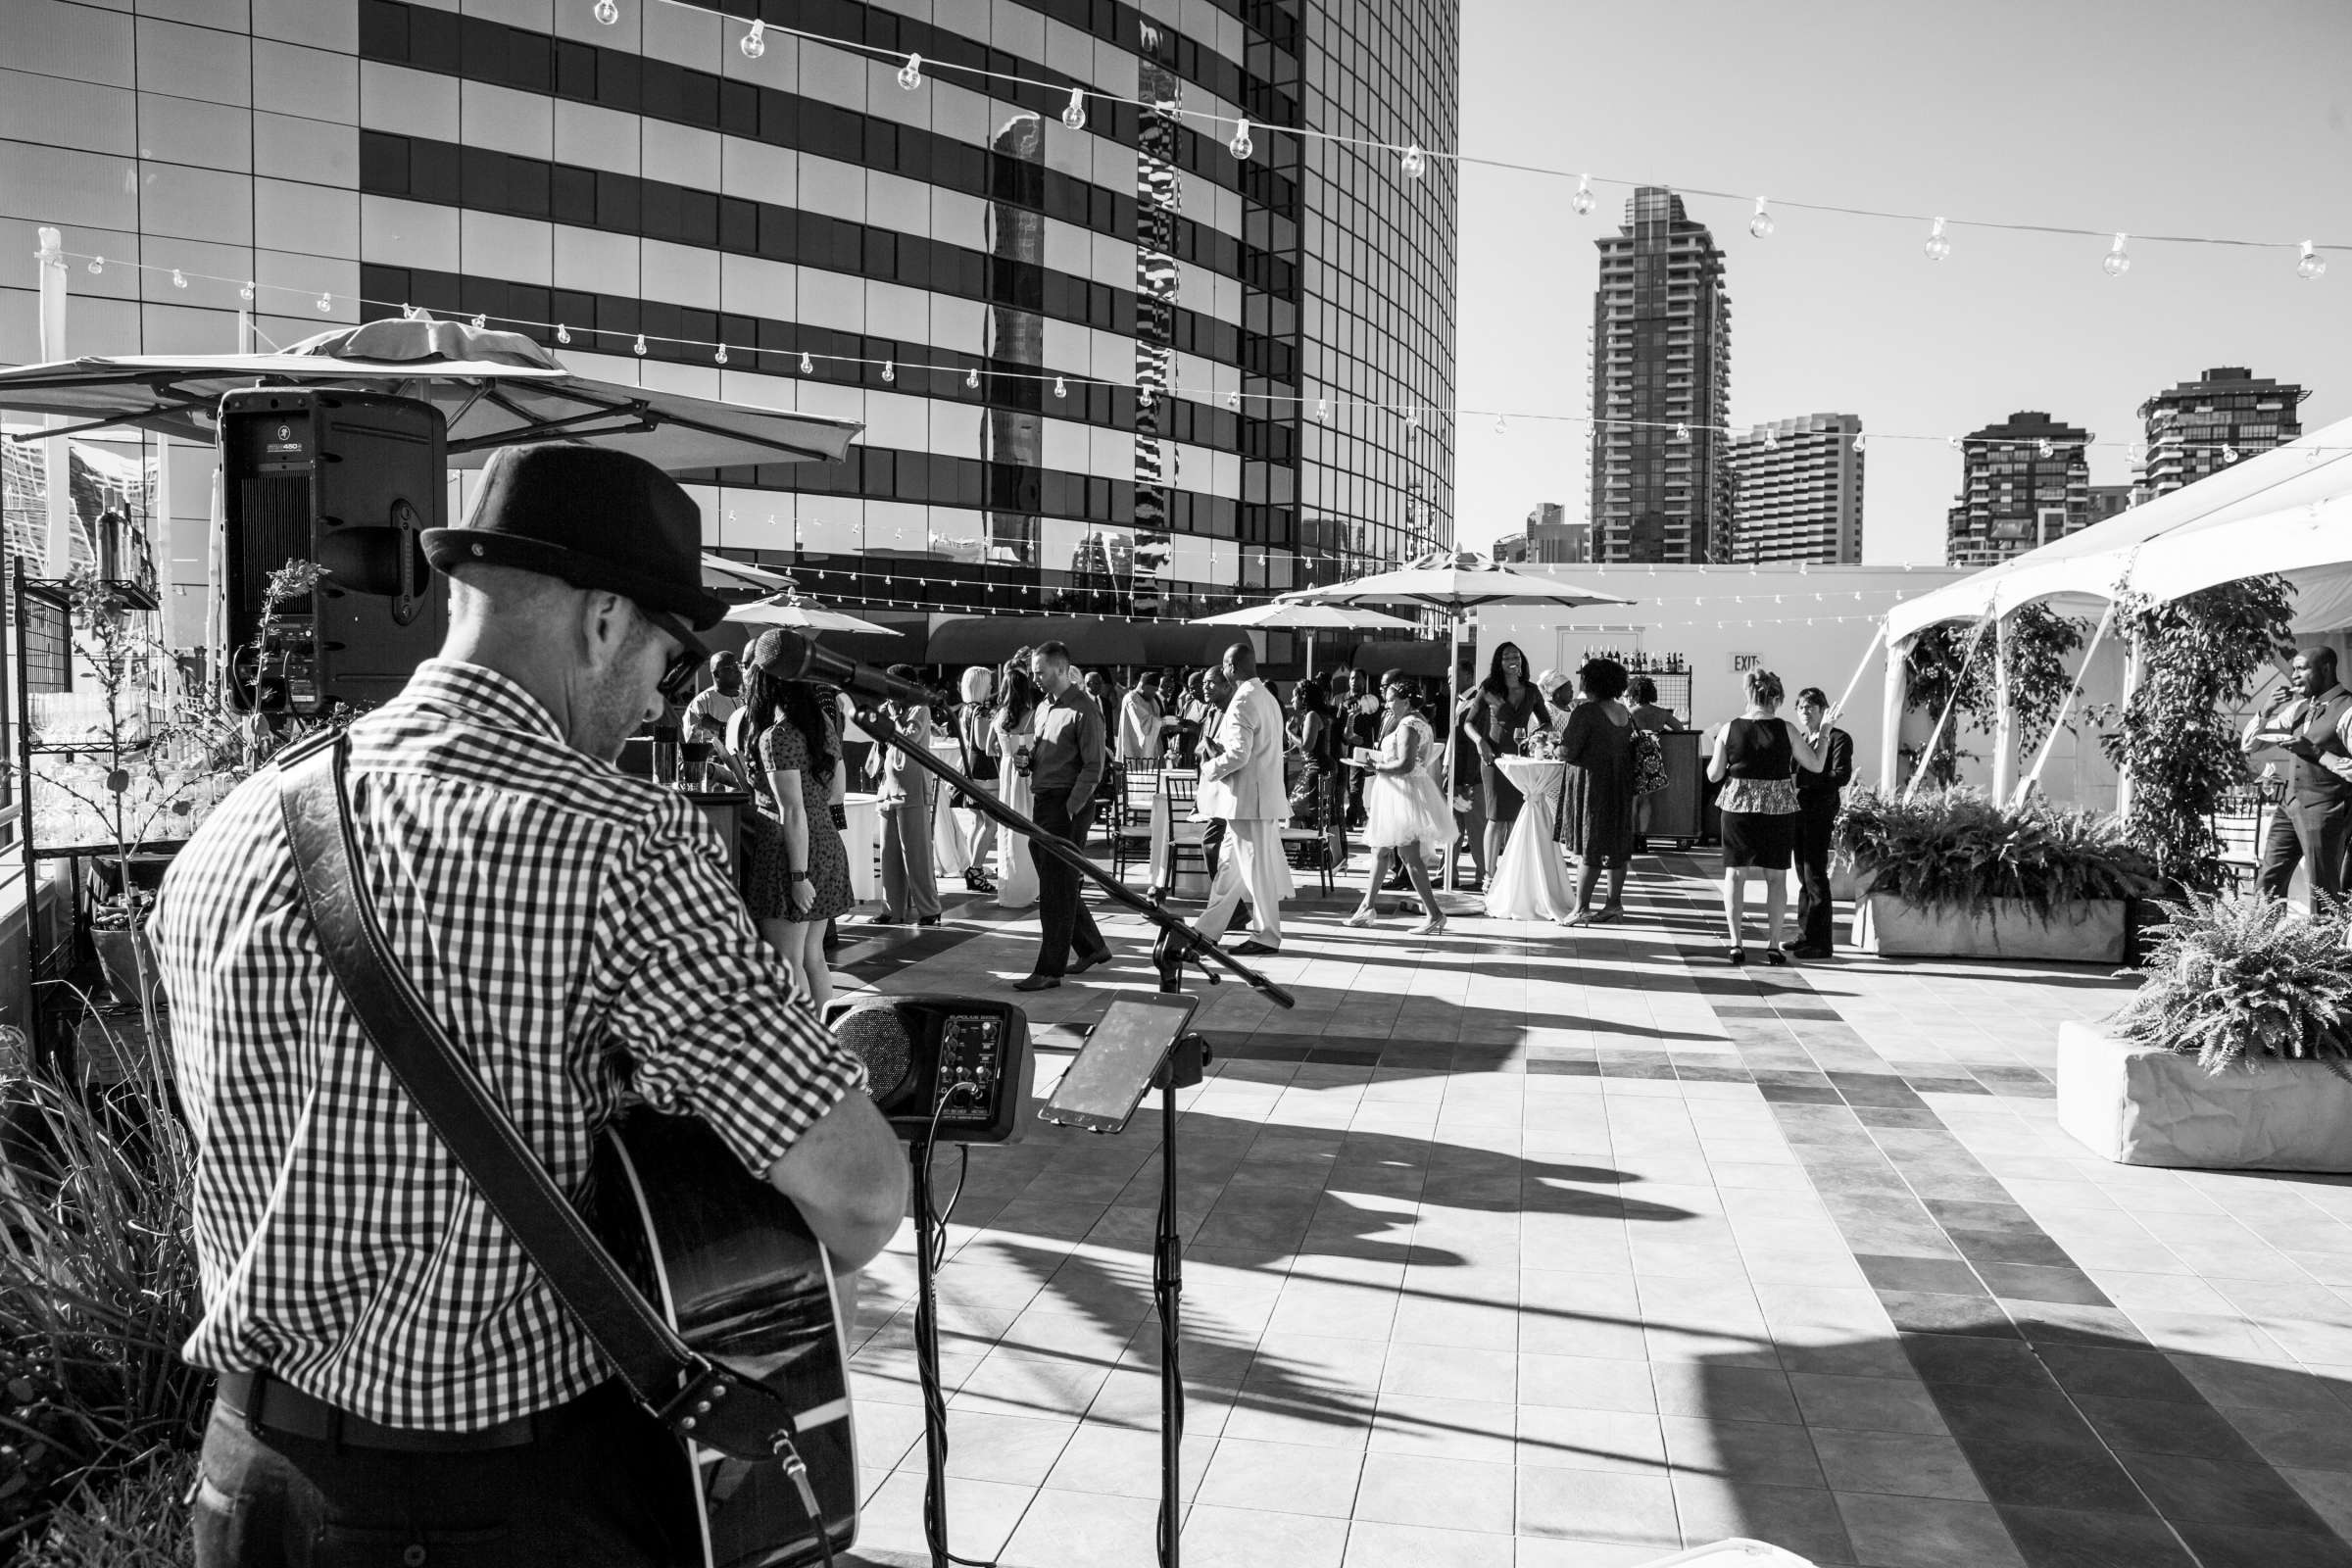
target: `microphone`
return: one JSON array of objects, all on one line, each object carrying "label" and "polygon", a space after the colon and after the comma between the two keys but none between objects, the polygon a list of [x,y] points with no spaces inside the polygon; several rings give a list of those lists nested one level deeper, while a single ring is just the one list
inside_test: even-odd
[{"label": "microphone", "polygon": [[[930,700],[928,691],[916,684],[899,680],[872,666],[823,648],[805,638],[787,637],[780,657],[765,671],[777,679],[822,681],[870,699],[927,708]],[[796,646],[801,651],[796,662],[792,650]]]}]

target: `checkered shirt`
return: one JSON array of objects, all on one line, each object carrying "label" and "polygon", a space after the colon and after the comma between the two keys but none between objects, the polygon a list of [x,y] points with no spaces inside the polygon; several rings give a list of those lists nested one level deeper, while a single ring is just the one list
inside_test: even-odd
[{"label": "checkered shirt", "polygon": [[[569,749],[546,709],[506,677],[468,663],[428,661],[398,699],[351,726],[350,781],[361,869],[394,954],[462,1053],[471,1059],[560,1186],[578,1197],[590,1172],[595,1136],[627,1089],[659,1107],[704,1117],[751,1171],[762,1174],[821,1114],[863,1082],[863,1069],[789,993],[788,973],[758,940],[735,890],[722,844],[690,802]],[[213,1370],[268,1369],[311,1395],[382,1424],[451,1431],[475,1430],[577,1396],[611,1376],[608,1365],[404,1094],[345,1005],[301,901],[270,770],[243,784],[200,826],[166,878],[153,918],[184,1102],[198,1146],[194,1213],[205,1313],[184,1353]]]}]

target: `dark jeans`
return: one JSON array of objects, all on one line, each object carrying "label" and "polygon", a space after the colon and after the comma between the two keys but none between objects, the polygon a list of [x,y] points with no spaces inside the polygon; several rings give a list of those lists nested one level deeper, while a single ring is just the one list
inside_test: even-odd
[{"label": "dark jeans", "polygon": [[2347,849],[2352,846],[2352,800],[2303,806],[2290,799],[2279,806],[2268,828],[2257,878],[2258,889],[2267,896],[2285,897],[2298,864],[2308,858],[2307,877],[2314,895],[2341,896],[2345,888]]},{"label": "dark jeans", "polygon": [[531,1446],[455,1454],[411,1454],[327,1444],[270,1431],[256,1436],[243,1419],[217,1408],[206,1434],[193,1523],[197,1568],[374,1568],[402,1563],[463,1568],[691,1568],[702,1561],[684,1449],[614,1385],[595,1392],[543,1417],[543,1434]]},{"label": "dark jeans", "polygon": [[[1108,949],[1081,896],[1083,884],[1080,874],[1048,851],[1033,854],[1039,883],[1042,926],[1040,950],[1031,973],[1043,976],[1062,977],[1072,956],[1083,958],[1108,954]],[[1083,819],[1072,819],[1068,790],[1036,791],[1032,815],[1046,832],[1083,846],[1086,827]]]},{"label": "dark jeans", "polygon": [[1807,948],[1827,949],[1835,947],[1834,910],[1829,866],[1832,839],[1838,808],[1834,800],[1823,805],[1804,805],[1793,820],[1793,861],[1798,884],[1797,916],[1800,931],[1799,944]]}]

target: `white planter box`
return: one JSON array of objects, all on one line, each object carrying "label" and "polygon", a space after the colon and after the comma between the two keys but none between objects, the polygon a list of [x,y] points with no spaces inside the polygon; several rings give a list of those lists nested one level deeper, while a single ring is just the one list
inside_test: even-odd
[{"label": "white planter box", "polygon": [[1853,945],[1883,956],[1928,956],[2120,964],[2126,952],[2126,904],[2121,901],[2089,901],[2058,907],[2047,921],[2023,901],[1995,901],[1984,913],[1926,908],[1886,893],[1871,893],[1856,900]]},{"label": "white planter box", "polygon": [[2352,1087],[2318,1062],[2262,1057],[2254,1067],[2209,1075],[2192,1056],[2114,1040],[2092,1025],[2069,1021],[2060,1025],[2056,1081],[2059,1122],[2069,1134],[2117,1163],[2188,1168],[2352,1172]]}]

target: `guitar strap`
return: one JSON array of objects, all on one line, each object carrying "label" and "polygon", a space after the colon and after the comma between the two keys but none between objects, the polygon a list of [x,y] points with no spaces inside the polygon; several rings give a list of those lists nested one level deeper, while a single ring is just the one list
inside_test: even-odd
[{"label": "guitar strap", "polygon": [[383,936],[373,904],[359,876],[346,781],[349,740],[339,732],[295,747],[278,760],[278,804],[294,858],[301,900],[318,931],[325,959],[363,1032],[459,1164],[640,1403],[682,1438],[744,1460],[782,1459],[813,1519],[817,1509],[796,1447],[798,1435],[785,1400],[757,1378],[711,1361],[688,1347],[633,1284],[564,1196],[471,1066],[434,1019]]}]

